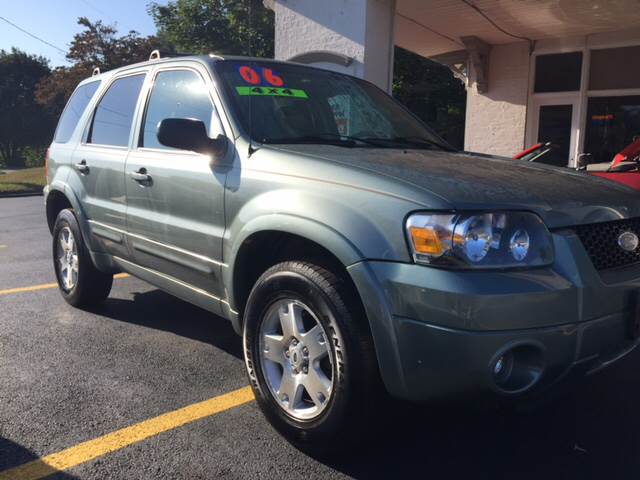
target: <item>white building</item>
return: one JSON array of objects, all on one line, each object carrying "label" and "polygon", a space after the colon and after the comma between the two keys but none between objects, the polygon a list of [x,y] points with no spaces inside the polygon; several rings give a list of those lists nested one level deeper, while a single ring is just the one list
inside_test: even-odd
[{"label": "white building", "polygon": [[586,152],[592,155],[591,162],[605,162],[640,133],[640,5],[637,0],[265,0],[265,4],[276,12],[276,58],[313,64],[363,77],[389,91],[391,85],[394,44],[445,64],[466,80],[468,92],[465,143],[465,150],[510,156],[540,140],[553,142],[559,146],[559,162],[575,166],[579,154]]}]

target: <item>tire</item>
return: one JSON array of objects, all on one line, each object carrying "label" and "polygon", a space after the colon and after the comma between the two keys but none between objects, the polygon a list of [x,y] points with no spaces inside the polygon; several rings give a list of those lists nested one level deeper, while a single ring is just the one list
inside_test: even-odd
[{"label": "tire", "polygon": [[[244,316],[243,339],[245,362],[250,382],[258,404],[267,419],[283,436],[300,449],[315,455],[333,454],[354,445],[355,441],[363,435],[375,410],[375,405],[382,394],[374,348],[366,317],[356,292],[338,276],[322,267],[309,263],[291,261],[278,264],[266,271],[257,281],[250,294]],[[283,382],[284,377],[294,377],[303,384],[302,393],[291,387],[291,381]],[[299,329],[298,335],[291,335],[292,328],[290,322],[294,316],[302,322],[293,322]],[[308,346],[307,373],[300,357]],[[322,333],[315,339],[325,338],[324,344],[311,338],[314,333]],[[326,378],[331,384],[329,391],[320,387],[327,387]],[[292,402],[287,391],[296,393]],[[317,354],[325,347],[327,354]],[[313,399],[312,390],[320,392]]]},{"label": "tire", "polygon": [[[86,308],[95,306],[103,302],[108,296],[112,286],[113,276],[99,271],[94,265],[81,233],[77,220],[72,210],[66,209],[59,213],[54,224],[52,249],[54,268],[59,289],[66,302],[75,307]],[[68,281],[69,275],[71,269],[71,280]]]}]

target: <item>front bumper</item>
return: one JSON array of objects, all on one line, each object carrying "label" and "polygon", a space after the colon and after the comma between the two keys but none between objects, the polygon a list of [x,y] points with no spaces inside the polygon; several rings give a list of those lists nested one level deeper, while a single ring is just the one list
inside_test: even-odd
[{"label": "front bumper", "polygon": [[[417,401],[471,394],[491,393],[506,396],[528,395],[538,393],[563,380],[572,372],[593,372],[609,365],[634,349],[639,344],[634,332],[640,288],[640,266],[614,272],[597,273],[578,238],[569,231],[554,234],[557,260],[550,268],[514,271],[451,271],[410,264],[386,262],[362,262],[348,268],[365,303],[375,343],[382,377],[389,392],[399,397]],[[508,365],[516,380],[507,380],[504,371],[497,371],[496,364],[500,358]]]}]

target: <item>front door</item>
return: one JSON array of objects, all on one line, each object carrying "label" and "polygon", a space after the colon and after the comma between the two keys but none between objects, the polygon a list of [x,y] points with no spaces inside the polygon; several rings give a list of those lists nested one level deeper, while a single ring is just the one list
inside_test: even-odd
[{"label": "front door", "polygon": [[576,137],[577,125],[579,120],[578,111],[578,99],[572,96],[567,98],[550,98],[536,101],[533,106],[534,110],[533,125],[533,138],[531,143],[545,143],[550,142],[553,146],[552,150],[537,161],[543,163],[564,167],[575,166],[576,154],[575,156],[577,142]]},{"label": "front door", "polygon": [[68,181],[78,194],[90,224],[93,239],[97,247],[114,255],[126,255],[127,251],[125,242],[126,210],[124,180],[125,162],[128,154],[133,121],[145,75],[144,71],[116,78],[109,86],[96,105],[82,143],[75,151],[73,157],[74,170]]},{"label": "front door", "polygon": [[137,147],[129,155],[126,166],[127,226],[129,243],[135,263],[218,299],[226,298],[221,283],[222,255],[222,241],[224,230],[224,187],[226,175],[223,169],[213,165],[209,156],[175,149],[160,144],[155,132],[160,121],[167,118],[189,118],[201,120],[206,124],[210,138],[223,132],[210,92],[210,86],[205,82],[202,71],[188,68],[167,68],[156,71],[140,123]]}]

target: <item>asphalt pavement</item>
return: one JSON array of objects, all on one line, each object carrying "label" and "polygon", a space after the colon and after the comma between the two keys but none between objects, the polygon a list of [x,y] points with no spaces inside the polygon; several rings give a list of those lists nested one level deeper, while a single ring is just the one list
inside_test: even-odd
[{"label": "asphalt pavement", "polygon": [[[42,197],[0,199],[0,290],[34,287],[0,296],[0,479],[2,472],[158,416],[247,386],[241,355],[241,343],[227,322],[171,296],[135,278],[118,279],[106,304],[90,312],[71,308],[49,284],[55,281],[51,259],[51,240],[45,221]],[[380,416],[385,428],[363,438],[360,447],[331,460],[314,459],[293,448],[267,424],[253,401],[167,430],[59,472],[48,478],[70,479],[243,478],[483,478],[608,478],[638,478],[640,461],[640,351],[615,366],[578,384],[573,394],[534,409],[481,409],[469,404],[416,406],[395,402]]]}]

